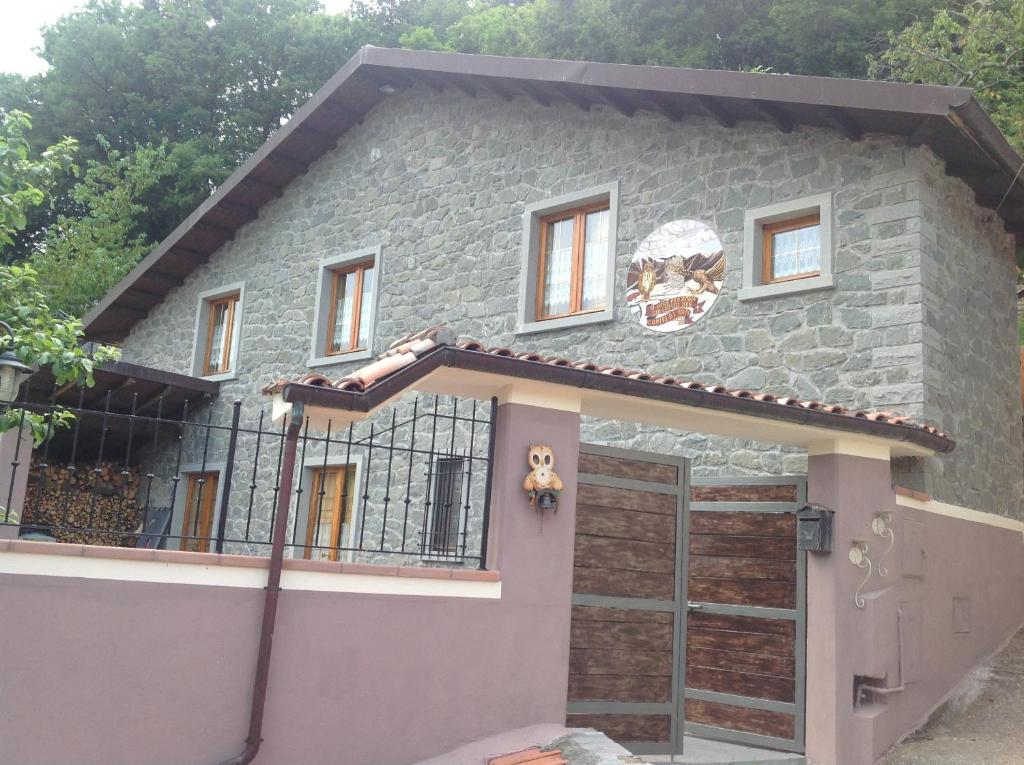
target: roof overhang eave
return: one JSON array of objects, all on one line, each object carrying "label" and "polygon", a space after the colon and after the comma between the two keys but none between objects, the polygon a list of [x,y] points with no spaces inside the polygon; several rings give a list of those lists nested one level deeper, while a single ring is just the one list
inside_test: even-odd
[{"label": "roof overhang eave", "polygon": [[825,440],[847,438],[883,446],[895,455],[924,456],[952,451],[956,443],[948,437],[915,426],[866,419],[795,405],[788,405],[599,372],[446,346],[424,354],[416,361],[377,382],[366,391],[342,390],[329,387],[287,383],[275,395],[275,417],[279,416],[292,404],[303,403],[314,427],[365,418],[408,390],[432,393],[444,392],[484,399],[492,396],[512,400],[516,390],[530,389],[532,400],[540,400],[549,393],[555,409],[564,407],[566,399],[574,397],[582,414],[756,441],[810,447]]}]

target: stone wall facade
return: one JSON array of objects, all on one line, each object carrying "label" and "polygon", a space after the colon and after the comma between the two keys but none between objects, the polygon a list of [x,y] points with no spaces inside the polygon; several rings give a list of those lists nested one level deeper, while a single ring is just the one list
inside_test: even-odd
[{"label": "stone wall facade", "polygon": [[[381,288],[373,350],[378,352],[404,333],[442,322],[480,341],[857,407],[890,410],[929,420],[949,431],[959,444],[953,455],[898,465],[899,481],[926,485],[940,500],[1020,516],[1022,448],[1019,395],[1008,395],[1018,376],[1013,312],[1012,245],[990,214],[976,208],[963,184],[945,177],[929,151],[880,135],[853,143],[832,130],[801,127],[786,135],[767,123],[742,122],[730,130],[697,116],[676,123],[644,110],[629,118],[602,106],[585,113],[568,104],[541,105],[414,88],[390,97],[317,162],[134,328],[124,347],[124,360],[189,373],[199,292],[242,280],[246,283],[237,378],[223,383],[219,408],[237,397],[258,408],[263,383],[307,371],[318,260],[379,244]],[[527,204],[617,181],[620,187],[614,319],[607,323],[516,337],[523,210]],[[729,265],[724,291],[707,317],[682,332],[662,336],[636,325],[621,297],[628,263],[639,242],[667,220],[702,219],[718,231]],[[833,193],[836,285],[834,289],[740,303],[744,210],[821,193]],[[586,419],[583,439],[689,456],[696,476],[804,473],[807,457],[800,451]],[[333,378],[357,364],[317,368]]]}]

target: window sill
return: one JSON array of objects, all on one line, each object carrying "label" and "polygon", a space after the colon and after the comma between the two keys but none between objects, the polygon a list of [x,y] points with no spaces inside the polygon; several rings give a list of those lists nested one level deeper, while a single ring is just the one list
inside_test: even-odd
[{"label": "window sill", "polygon": [[532,321],[520,323],[516,329],[515,334],[520,335],[540,333],[548,331],[573,328],[608,322],[614,319],[613,311],[609,308],[589,313],[539,321]]},{"label": "window sill", "polygon": [[764,299],[783,297],[814,291],[830,289],[834,288],[834,278],[830,275],[822,275],[803,279],[796,279],[764,285],[745,287],[740,290],[737,297],[742,302]]},{"label": "window sill", "polygon": [[343,364],[350,362],[361,361],[373,358],[373,350],[367,349],[348,353],[311,358],[307,362],[307,366],[312,368],[319,367]]},{"label": "window sill", "polygon": [[236,370],[222,373],[209,375],[198,375],[199,378],[207,381],[220,382],[236,380],[238,376]]}]

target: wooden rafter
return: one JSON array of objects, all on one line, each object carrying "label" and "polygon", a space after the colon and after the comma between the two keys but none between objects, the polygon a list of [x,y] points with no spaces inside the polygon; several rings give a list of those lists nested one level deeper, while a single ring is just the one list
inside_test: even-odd
[{"label": "wooden rafter", "polygon": [[782,112],[779,108],[774,105],[763,102],[753,102],[754,109],[777,128],[781,133],[791,133],[794,127],[794,123],[792,119]]},{"label": "wooden rafter", "polygon": [[601,88],[596,91],[603,100],[625,116],[630,117],[634,116],[637,108],[635,104],[630,100],[608,89]]},{"label": "wooden rafter", "polygon": [[863,136],[863,130],[857,121],[845,110],[838,108],[831,108],[828,112],[830,122],[846,137],[851,140],[856,142],[861,140]]},{"label": "wooden rafter", "polygon": [[736,120],[734,116],[716,99],[710,96],[702,95],[697,95],[694,98],[699,108],[708,116],[714,119],[723,127],[731,128],[735,126]]}]

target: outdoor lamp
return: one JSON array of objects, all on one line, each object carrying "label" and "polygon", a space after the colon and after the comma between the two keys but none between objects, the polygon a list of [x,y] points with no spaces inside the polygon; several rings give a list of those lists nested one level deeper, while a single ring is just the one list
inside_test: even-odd
[{"label": "outdoor lamp", "polygon": [[[0,402],[7,403],[15,400],[23,377],[34,371],[18,359],[13,350],[9,349],[0,353]],[[0,321],[0,326],[9,336],[13,346],[14,334],[10,326],[5,322]]]}]

